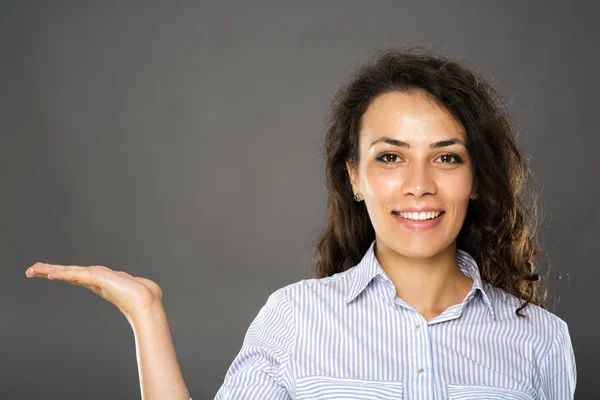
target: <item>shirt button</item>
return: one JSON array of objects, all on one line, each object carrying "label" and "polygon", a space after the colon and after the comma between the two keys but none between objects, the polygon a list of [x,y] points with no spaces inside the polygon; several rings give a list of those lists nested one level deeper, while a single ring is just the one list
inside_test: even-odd
[{"label": "shirt button", "polygon": [[419,374],[423,374],[424,373],[424,369],[423,368],[419,368],[418,372]]},{"label": "shirt button", "polygon": [[417,324],[416,327],[416,331],[419,331],[421,327],[420,324]]}]

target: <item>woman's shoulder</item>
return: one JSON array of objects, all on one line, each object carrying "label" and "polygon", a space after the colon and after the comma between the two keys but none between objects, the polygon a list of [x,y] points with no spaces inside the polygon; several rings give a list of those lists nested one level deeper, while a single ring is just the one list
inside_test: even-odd
[{"label": "woman's shoulder", "polygon": [[280,287],[270,294],[269,298],[279,298],[293,305],[299,305],[308,301],[314,304],[319,301],[327,302],[331,304],[337,301],[345,300],[348,293],[351,287],[354,273],[354,266],[346,270],[335,274],[331,276],[319,278],[305,278],[285,285]]},{"label": "woman's shoulder", "polygon": [[493,309],[495,318],[485,322],[495,333],[495,339],[512,348],[520,353],[528,354],[536,360],[536,365],[541,365],[556,349],[563,349],[567,352],[571,351],[571,342],[568,325],[563,319],[546,308],[530,303],[519,311],[525,317],[519,316],[516,312],[525,302],[507,291],[484,282],[483,289]]},{"label": "woman's shoulder", "polygon": [[534,336],[549,338],[554,338],[558,335],[564,334],[568,329],[566,321],[548,309],[538,305],[530,303],[520,311],[526,318],[519,317],[515,312],[524,302],[514,295],[505,290],[488,284],[484,284],[484,288],[488,296],[496,314],[496,320],[521,325]]}]

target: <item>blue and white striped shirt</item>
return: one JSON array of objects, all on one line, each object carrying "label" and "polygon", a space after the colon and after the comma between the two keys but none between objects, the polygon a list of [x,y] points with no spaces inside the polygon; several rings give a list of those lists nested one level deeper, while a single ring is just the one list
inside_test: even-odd
[{"label": "blue and white striped shirt", "polygon": [[374,241],[358,265],[326,278],[302,280],[279,289],[272,293],[248,329],[241,349],[226,374],[224,382],[216,395],[216,400],[266,399],[270,400],[309,399],[455,399],[510,399],[517,400],[540,399],[573,399],[576,382],[575,359],[567,325],[562,319],[536,305],[528,305],[523,311],[530,319],[524,319],[514,314],[520,303],[516,297],[481,280],[480,272],[473,258],[463,250],[457,250],[457,263],[462,272],[474,281],[472,288],[462,303],[451,306],[430,322],[397,296],[394,285],[375,257]]}]

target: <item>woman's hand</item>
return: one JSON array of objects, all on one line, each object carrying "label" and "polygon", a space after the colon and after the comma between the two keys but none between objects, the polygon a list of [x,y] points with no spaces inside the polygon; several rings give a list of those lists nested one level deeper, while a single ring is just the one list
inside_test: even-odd
[{"label": "woman's hand", "polygon": [[140,277],[135,277],[123,271],[114,271],[104,266],[74,266],[56,265],[38,262],[26,270],[26,277],[47,278],[53,280],[60,280],[78,286],[84,286],[105,299],[117,306],[130,322],[133,316],[150,309],[162,300],[162,291],[156,283],[148,279]]}]

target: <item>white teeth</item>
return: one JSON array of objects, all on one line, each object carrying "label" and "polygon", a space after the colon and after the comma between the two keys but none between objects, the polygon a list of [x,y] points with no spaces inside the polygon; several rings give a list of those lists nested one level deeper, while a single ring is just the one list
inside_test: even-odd
[{"label": "white teeth", "polygon": [[424,220],[436,218],[440,216],[442,212],[440,211],[436,211],[438,212],[420,212],[422,213],[414,212],[405,212],[395,213],[397,214],[404,218],[414,220]]}]

